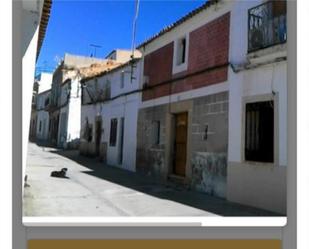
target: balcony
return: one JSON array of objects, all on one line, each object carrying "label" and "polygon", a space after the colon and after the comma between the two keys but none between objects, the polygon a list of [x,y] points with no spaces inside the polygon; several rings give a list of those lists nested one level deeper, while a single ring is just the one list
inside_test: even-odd
[{"label": "balcony", "polygon": [[248,10],[248,53],[273,46],[285,43],[287,39],[286,14],[286,1],[280,1],[269,1]]}]

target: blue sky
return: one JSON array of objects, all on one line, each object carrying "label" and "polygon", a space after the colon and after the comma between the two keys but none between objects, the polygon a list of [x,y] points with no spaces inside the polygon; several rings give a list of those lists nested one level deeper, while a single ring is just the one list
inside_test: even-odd
[{"label": "blue sky", "polygon": [[[57,64],[58,58],[62,58],[65,53],[89,56],[94,52],[94,48],[89,44],[97,44],[103,47],[96,50],[96,57],[104,57],[111,51],[116,48],[130,49],[132,40],[132,24],[134,13],[135,0],[129,0],[121,1],[117,0],[85,1],[64,1],[54,0],[47,30],[41,51],[37,63],[37,67],[46,70],[53,70]],[[172,23],[190,11],[203,4],[206,1],[194,0],[153,1],[147,0],[140,0],[139,16],[138,17],[136,35],[136,44],[139,44],[160,30],[167,25]]]}]

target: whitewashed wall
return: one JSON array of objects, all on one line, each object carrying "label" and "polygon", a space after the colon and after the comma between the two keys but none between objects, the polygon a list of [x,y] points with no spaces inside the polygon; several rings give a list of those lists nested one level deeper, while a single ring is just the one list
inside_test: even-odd
[{"label": "whitewashed wall", "polygon": [[[128,93],[139,89],[139,82],[141,63],[138,63],[134,71],[133,76],[136,78],[131,81],[131,66],[129,65],[122,67],[94,80],[94,79],[87,81],[87,88],[93,93],[106,89],[106,85],[110,85],[111,98],[115,98],[116,99],[105,101],[106,102],[89,105],[83,105],[81,109],[81,129],[85,127],[86,118],[88,118],[88,122],[93,125],[93,135],[92,142],[95,142],[95,119],[98,115],[102,117],[102,125],[103,131],[101,141],[107,143],[107,164],[120,167],[127,170],[135,171],[136,147],[137,119],[139,104],[140,104],[141,94],[138,92],[122,96],[119,95]],[[116,118],[118,119],[117,135],[117,141],[115,146],[110,146],[110,131],[111,119]],[[123,149],[123,158],[121,166],[119,163],[120,137],[120,121],[123,116],[124,120]],[[83,98],[85,103],[87,103],[91,100],[85,90]],[[123,71],[125,74],[123,87],[121,87],[121,75]]]},{"label": "whitewashed wall", "polygon": [[[242,105],[244,97],[250,97],[275,93],[276,98],[278,98],[278,116],[279,132],[277,144],[278,144],[279,162],[279,166],[287,166],[287,160],[286,156],[287,152],[287,72],[286,61],[282,62],[274,63],[249,70],[244,70],[235,74],[230,67],[228,76],[230,88],[229,107],[229,146],[228,160],[234,162],[242,162],[242,140],[244,139],[242,135],[242,116],[244,111]],[[229,60],[233,64],[242,64],[247,62],[247,54],[248,40],[247,36],[248,30],[248,9],[265,2],[261,0],[259,1],[237,1],[233,6],[231,13],[230,38]]]},{"label": "whitewashed wall", "polygon": [[78,140],[80,137],[80,132],[81,104],[81,91],[80,86],[79,79],[73,79],[71,85],[71,91],[69,103],[68,122],[68,126],[67,128],[68,132],[67,137],[67,142],[72,142]]},{"label": "whitewashed wall", "polygon": [[81,92],[79,80],[78,78],[74,78],[69,82],[61,86],[60,104],[61,104],[59,124],[58,135],[58,146],[66,148],[69,142],[74,142],[78,143],[80,136],[81,114]]},{"label": "whitewashed wall", "polygon": [[39,88],[38,93],[41,93],[46,91],[50,89],[51,89],[52,81],[52,77],[54,76],[50,73],[42,72],[39,77],[40,77],[39,84]]}]

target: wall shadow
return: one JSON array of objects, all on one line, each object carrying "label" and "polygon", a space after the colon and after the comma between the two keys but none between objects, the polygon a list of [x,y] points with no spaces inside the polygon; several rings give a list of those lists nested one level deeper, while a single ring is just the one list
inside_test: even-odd
[{"label": "wall shadow", "polygon": [[284,215],[269,211],[243,205],[227,201],[223,199],[212,196],[202,193],[187,189],[184,187],[168,183],[158,183],[151,177],[132,172],[108,165],[105,165],[96,158],[83,156],[79,154],[79,151],[75,150],[52,150],[49,152],[54,153],[72,160],[90,170],[81,171],[81,173],[88,174],[95,177],[120,185],[161,199],[165,199],[183,204],[222,216],[286,216]]}]

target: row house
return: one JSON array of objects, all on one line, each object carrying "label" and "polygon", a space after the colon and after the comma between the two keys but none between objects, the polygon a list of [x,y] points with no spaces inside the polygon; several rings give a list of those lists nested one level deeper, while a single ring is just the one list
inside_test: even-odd
[{"label": "row house", "polygon": [[273,211],[284,214],[286,210],[287,124],[287,114],[286,43],[287,39],[286,20],[286,1],[242,1],[210,0],[141,44],[137,48],[142,52],[141,65],[142,100],[139,107],[137,127],[136,170],[144,174],[151,175],[161,181],[170,181],[185,184],[196,190],[235,202]]},{"label": "row house", "polygon": [[229,60],[231,65],[229,69],[229,122],[227,184],[227,196],[228,200],[274,211],[282,214],[286,214],[286,195],[287,149],[287,49],[287,26],[286,21],[287,1],[241,1],[234,4],[231,10],[230,46]]},{"label": "row house", "polygon": [[[84,155],[97,156],[103,161],[109,165],[117,166],[127,170],[135,171],[136,149],[136,139],[138,110],[141,97],[140,86],[140,70],[141,66],[139,58],[142,56],[139,51],[135,51],[133,58],[112,68],[107,69],[99,74],[82,80],[82,99],[81,122],[81,134],[80,153]],[[117,49],[108,55],[108,58],[117,58]]]},{"label": "row house", "polygon": [[106,64],[108,60],[91,57],[80,56],[68,54],[65,54],[63,59],[53,73],[52,84],[50,96],[50,102],[47,108],[50,120],[49,125],[49,133],[48,138],[51,144],[60,148],[66,148],[70,147],[74,148],[78,147],[80,127],[80,106],[81,93],[79,81],[82,77],[79,70],[87,68],[96,63]]}]

